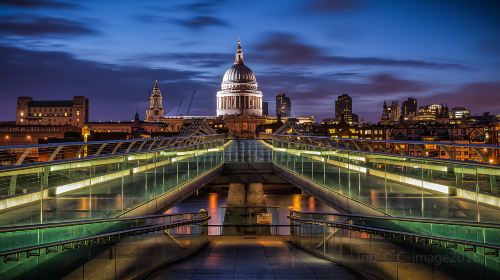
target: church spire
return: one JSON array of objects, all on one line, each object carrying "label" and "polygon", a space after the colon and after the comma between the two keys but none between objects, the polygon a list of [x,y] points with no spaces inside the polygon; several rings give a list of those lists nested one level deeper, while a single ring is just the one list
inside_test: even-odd
[{"label": "church spire", "polygon": [[160,89],[159,86],[158,80],[155,80],[153,88],[153,93],[151,94],[156,95],[161,95]]},{"label": "church spire", "polygon": [[137,107],[136,108],[136,112],[134,116],[134,121],[140,121],[140,119]]},{"label": "church spire", "polygon": [[244,64],[243,57],[243,53],[241,45],[241,42],[239,38],[238,37],[238,42],[237,49],[235,57],[235,61],[234,64]]}]

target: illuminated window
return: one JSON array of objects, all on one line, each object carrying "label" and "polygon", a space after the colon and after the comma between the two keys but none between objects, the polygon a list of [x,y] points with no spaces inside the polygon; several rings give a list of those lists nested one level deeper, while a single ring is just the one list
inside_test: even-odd
[{"label": "illuminated window", "polygon": [[66,116],[67,118],[68,114],[67,112],[66,112],[64,112],[64,116]]},{"label": "illuminated window", "polygon": [[77,116],[81,115],[80,114],[79,110],[77,110]]},{"label": "illuminated window", "polygon": [[20,113],[21,116],[24,116],[24,112],[22,110]]}]

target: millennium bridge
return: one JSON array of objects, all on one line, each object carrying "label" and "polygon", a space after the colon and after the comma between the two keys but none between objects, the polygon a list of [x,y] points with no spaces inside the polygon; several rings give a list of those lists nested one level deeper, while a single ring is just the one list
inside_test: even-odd
[{"label": "millennium bridge", "polygon": [[[500,279],[500,165],[496,164],[500,154],[500,146],[446,143],[344,139],[306,135],[297,128],[286,127],[271,135],[263,135],[258,139],[238,139],[225,134],[219,134],[203,123],[196,123],[176,137],[111,141],[58,143],[0,148],[0,279],[318,279]],[[274,206],[266,204],[264,190],[279,186],[273,181],[291,185],[332,207],[333,211],[304,211],[290,206],[285,219],[276,221],[272,214]],[[208,185],[228,186],[224,220],[216,223],[207,209],[178,213],[169,210]],[[456,151],[474,153],[476,161],[461,161]]]}]

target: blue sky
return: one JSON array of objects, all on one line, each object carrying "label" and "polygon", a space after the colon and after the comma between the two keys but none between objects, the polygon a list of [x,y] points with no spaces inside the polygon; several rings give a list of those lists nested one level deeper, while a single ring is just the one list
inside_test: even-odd
[{"label": "blue sky", "polygon": [[416,97],[421,105],[432,103],[446,103],[450,106],[468,106],[478,115],[484,111],[500,114],[500,6],[497,1],[450,0],[392,1],[387,0],[251,1],[118,1],[2,0],[0,5],[0,95],[3,101],[0,105],[0,119],[13,119],[17,95],[28,95],[38,99],[68,99],[75,95],[86,95],[91,101],[91,120],[131,119],[136,109],[143,115],[148,103],[147,91],[156,78],[161,82],[167,112],[174,115],[181,100],[185,106],[180,110],[185,112],[192,90],[198,91],[190,114],[211,115],[215,114],[215,95],[224,72],[232,63],[237,37],[241,38],[247,64],[255,73],[265,100],[272,101],[277,93],[284,91],[292,97],[292,111],[294,115],[315,115],[317,120],[333,116],[333,103],[336,96],[346,92],[353,97],[354,112],[367,121],[378,121],[383,102]]}]

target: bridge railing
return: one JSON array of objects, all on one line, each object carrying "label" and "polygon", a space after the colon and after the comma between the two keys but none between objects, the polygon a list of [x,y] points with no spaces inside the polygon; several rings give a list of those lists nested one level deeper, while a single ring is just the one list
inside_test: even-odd
[{"label": "bridge railing", "polygon": [[211,134],[213,135],[181,136],[139,139],[98,141],[54,143],[30,145],[8,146],[0,146],[0,170],[16,166],[16,167],[30,165],[37,163],[56,162],[64,160],[77,160],[83,158],[98,158],[104,156],[108,156],[148,152],[190,146],[224,140],[227,134]]},{"label": "bridge railing", "polygon": [[[292,243],[309,251],[348,266],[361,273],[369,279],[497,279],[500,275],[500,241],[498,237],[499,225],[427,220],[423,219],[405,219],[389,217],[369,217],[356,215],[329,213],[312,213],[292,212],[289,217],[291,225]],[[486,230],[490,232],[487,239],[482,241],[480,232]]]},{"label": "bridge railing", "polygon": [[164,264],[186,256],[200,248],[208,242],[208,238],[205,225],[210,218],[205,212],[168,215],[156,215],[124,218],[104,219],[25,226],[7,227],[0,228],[0,274],[3,279],[60,279],[64,277],[78,279],[132,279],[143,276]]},{"label": "bridge railing", "polygon": [[425,157],[419,157],[370,151],[361,151],[307,143],[300,143],[279,138],[281,140],[272,140],[267,143],[273,150],[273,162],[277,166],[348,198],[370,206],[384,213],[399,216],[443,218],[460,218],[471,221],[480,221],[499,222],[498,213],[500,205],[500,165],[475,162]]},{"label": "bridge railing", "polygon": [[500,165],[500,145],[479,144],[469,143],[450,142],[416,141],[392,140],[379,140],[361,139],[339,138],[324,136],[309,136],[278,134],[269,134],[269,139],[295,144],[309,145],[321,148],[332,148],[340,150],[348,150],[364,152],[381,153],[388,155],[404,156],[418,158],[432,158],[456,161],[467,161],[483,163],[489,165]]},{"label": "bridge railing", "polygon": [[[14,157],[16,150],[23,151],[17,160],[21,164],[4,166],[0,170],[0,225],[41,223],[82,219],[116,217],[146,202],[163,195],[221,165],[223,161],[223,152],[226,141],[223,134],[206,136],[179,137],[137,140],[55,144],[14,147],[2,147],[3,151]],[[40,157],[30,163],[21,157],[24,153],[38,149],[46,151],[53,156],[46,158]],[[90,148],[85,157],[85,148]]]},{"label": "bridge railing", "polygon": [[209,224],[206,225],[208,232],[209,236],[253,236],[290,236],[290,224]]}]

